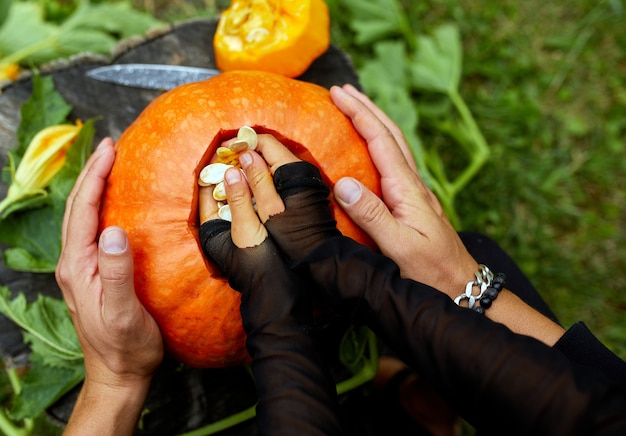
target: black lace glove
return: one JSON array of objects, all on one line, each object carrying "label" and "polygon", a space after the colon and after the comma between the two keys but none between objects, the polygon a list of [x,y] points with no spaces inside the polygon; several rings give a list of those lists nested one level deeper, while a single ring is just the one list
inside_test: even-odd
[{"label": "black lace glove", "polygon": [[[514,334],[505,327],[466,309],[456,306],[447,296],[425,285],[401,278],[398,267],[389,259],[376,253],[331,229],[328,207],[322,200],[324,189],[317,184],[310,183],[310,169],[305,165],[290,164],[285,166],[291,177],[289,189],[285,189],[278,170],[277,189],[286,205],[286,211],[270,218],[265,225],[281,249],[287,252],[295,266],[308,274],[328,293],[353,302],[356,309],[356,320],[367,324],[410,365],[431,382],[460,414],[482,432],[498,434],[590,434],[595,430],[620,431],[626,426],[625,392],[612,388],[601,374],[577,368],[560,353],[531,338]],[[297,229],[307,229],[303,235]],[[298,187],[298,180],[305,181]]]},{"label": "black lace glove", "polygon": [[301,161],[280,166],[276,171],[273,178],[275,186],[285,205],[285,211],[268,219],[265,225],[274,240],[280,248],[287,256],[292,266],[296,266],[304,256],[312,251],[320,244],[327,239],[341,235],[337,228],[329,208],[329,198],[330,190],[323,181],[318,168],[307,162]]},{"label": "black lace glove", "polygon": [[242,293],[241,310],[244,329],[247,334],[246,347],[253,359],[252,366],[258,393],[257,418],[259,431],[263,434],[279,435],[306,434],[332,435],[341,433],[338,419],[336,390],[333,380],[319,356],[310,331],[312,316],[311,295],[306,286],[286,265],[269,237],[260,245],[249,248],[237,248],[232,241],[229,222],[221,220],[211,220],[202,224],[200,231],[201,244],[205,254],[215,262],[226,275],[232,288]]}]

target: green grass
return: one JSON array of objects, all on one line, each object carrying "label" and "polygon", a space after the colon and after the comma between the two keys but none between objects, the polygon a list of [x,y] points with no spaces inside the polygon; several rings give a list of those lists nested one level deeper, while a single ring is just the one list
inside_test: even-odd
[{"label": "green grass", "polygon": [[566,326],[581,319],[612,349],[626,359],[626,297],[624,293],[626,264],[626,157],[626,63],[625,2],[621,1],[481,1],[463,1],[463,7],[445,6],[456,2],[433,2],[425,17],[428,22],[452,19],[462,30],[465,52],[463,94],[492,148],[492,158],[481,174],[458,198],[458,208],[467,229],[484,231],[500,242],[520,264]]}]

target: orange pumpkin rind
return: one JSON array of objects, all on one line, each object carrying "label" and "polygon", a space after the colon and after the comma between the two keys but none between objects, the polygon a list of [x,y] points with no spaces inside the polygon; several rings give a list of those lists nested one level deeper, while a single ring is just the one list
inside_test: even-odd
[{"label": "orange pumpkin rind", "polygon": [[[223,141],[233,137],[241,126],[250,126],[259,133],[272,133],[301,158],[318,166],[329,185],[348,175],[358,179],[380,196],[379,176],[368,154],[367,145],[344,115],[334,106],[326,89],[316,85],[265,72],[253,71],[236,71],[223,73],[205,81],[181,86],[162,95],[151,103],[116,142],[117,157],[109,177],[101,208],[101,226],[118,225],[128,232],[135,264],[135,286],[138,297],[160,326],[168,352],[173,358],[195,367],[225,367],[249,362],[239,310],[240,294],[232,289],[215,265],[205,259],[198,241],[197,177]],[[340,230],[346,235],[374,247],[371,239],[357,227],[331,197],[331,205]]]}]

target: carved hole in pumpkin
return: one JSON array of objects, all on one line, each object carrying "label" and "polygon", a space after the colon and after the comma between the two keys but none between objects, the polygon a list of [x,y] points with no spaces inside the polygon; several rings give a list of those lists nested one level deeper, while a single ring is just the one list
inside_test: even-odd
[{"label": "carved hole in pumpkin", "polygon": [[[209,144],[205,153],[200,160],[194,172],[194,193],[190,216],[188,221],[190,228],[194,234],[201,253],[202,251],[199,236],[199,229],[198,192],[199,188],[197,181],[200,173],[203,168],[208,165],[216,153],[217,148],[225,141],[237,136],[239,126],[235,129],[220,130]],[[322,168],[314,158],[305,146],[281,134],[281,133],[263,126],[250,125],[258,134],[270,134],[283,144],[300,159],[311,163],[319,168],[325,183],[332,188],[333,184],[324,172]],[[217,267],[211,262],[205,259],[208,268],[212,274],[220,275],[221,273]]]}]

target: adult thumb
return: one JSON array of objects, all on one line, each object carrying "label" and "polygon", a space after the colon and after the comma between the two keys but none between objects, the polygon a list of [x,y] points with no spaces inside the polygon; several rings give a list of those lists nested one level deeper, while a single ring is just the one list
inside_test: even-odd
[{"label": "adult thumb", "polygon": [[[349,177],[344,177],[335,184],[333,190],[336,200],[352,220],[362,229],[380,246],[380,242],[381,233],[388,236],[388,232],[395,228],[397,223],[395,219],[381,199],[359,182],[353,178]],[[384,233],[381,229],[387,229]]]},{"label": "adult thumb", "polygon": [[134,290],[134,271],[132,254],[126,232],[120,227],[111,226],[105,229],[100,236],[99,251],[99,273],[103,289],[104,307],[109,315],[121,314],[128,310],[133,310],[136,302],[136,296]]}]

